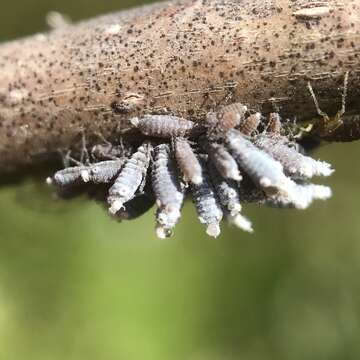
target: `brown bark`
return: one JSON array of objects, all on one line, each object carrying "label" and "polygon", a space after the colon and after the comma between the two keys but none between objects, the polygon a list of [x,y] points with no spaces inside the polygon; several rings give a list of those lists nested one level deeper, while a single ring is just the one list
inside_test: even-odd
[{"label": "brown bark", "polygon": [[201,121],[207,111],[229,102],[243,102],[249,107],[267,113],[276,109],[282,116],[301,121],[310,119],[316,115],[313,101],[307,89],[307,81],[311,82],[323,110],[334,115],[341,106],[341,94],[345,71],[350,71],[347,100],[347,113],[349,119],[360,112],[360,5],[357,0],[331,0],[323,4],[291,0],[242,0],[184,0],[180,2],[168,2],[103,17],[55,31],[0,45],[0,171],[19,168],[24,165],[35,165],[44,158],[52,157],[56,150],[72,148],[78,141],[80,132],[84,131],[91,144],[92,134],[99,133],[108,138],[127,137],[134,132],[128,119],[142,114],[165,112]]}]

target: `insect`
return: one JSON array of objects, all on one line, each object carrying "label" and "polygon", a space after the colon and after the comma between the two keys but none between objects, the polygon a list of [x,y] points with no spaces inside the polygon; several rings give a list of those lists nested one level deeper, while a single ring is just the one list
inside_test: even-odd
[{"label": "insect", "polygon": [[181,210],[184,199],[184,186],[181,182],[176,167],[170,148],[167,144],[160,144],[155,148],[152,175],[152,183],[158,208],[156,216],[157,220],[156,232],[159,238],[164,238],[172,235],[172,231],[181,216]]},{"label": "insect", "polygon": [[182,173],[185,181],[190,182],[196,185],[202,184],[203,179],[202,172],[202,168],[200,163],[191,146],[187,140],[183,138],[176,138],[174,148],[175,146],[175,154],[177,162]]},{"label": "insect", "polygon": [[[342,3],[332,0],[321,3],[293,1],[287,4],[276,2],[272,6],[261,0],[242,2],[227,0],[182,0],[178,2],[170,1],[103,17],[79,24],[70,24],[52,32],[0,45],[0,172],[37,164],[47,159],[53,159],[59,151],[80,159],[77,165],[58,170],[47,181],[62,192],[73,189],[99,189],[100,199],[114,217],[132,218],[146,210],[155,200],[158,207],[156,215],[156,232],[161,237],[170,236],[181,219],[181,207],[185,197],[192,197],[208,234],[215,237],[220,234],[222,218],[248,231],[252,230],[251,222],[239,210],[246,201],[281,207],[307,208],[314,200],[330,198],[331,190],[327,187],[308,183],[314,175],[329,176],[333,171],[329,164],[315,160],[301,153],[307,139],[321,141],[348,141],[360,138],[360,65],[359,60],[360,6],[356,0],[348,0]],[[335,100],[343,87],[340,112]],[[81,161],[83,151],[90,154],[90,162]],[[85,148],[81,141],[81,133],[87,139]]]}]

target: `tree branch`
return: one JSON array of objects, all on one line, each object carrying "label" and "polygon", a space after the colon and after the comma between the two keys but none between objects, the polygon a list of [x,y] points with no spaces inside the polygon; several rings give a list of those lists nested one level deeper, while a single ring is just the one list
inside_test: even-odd
[{"label": "tree branch", "polygon": [[299,123],[316,117],[316,109],[307,87],[310,81],[322,110],[333,115],[341,108],[341,95],[345,72],[350,71],[344,120],[349,129],[327,140],[345,140],[352,130],[350,141],[360,136],[356,115],[360,113],[360,6],[357,0],[331,0],[320,4],[283,0],[274,1],[186,0],[180,2],[168,2],[110,15],[42,34],[0,45],[0,171],[19,169],[25,165],[34,166],[45,159],[53,158],[59,149],[79,148],[79,134],[84,132],[90,146],[94,143],[98,133],[111,140],[121,136],[128,140],[135,132],[128,119],[147,113],[170,113],[202,122],[205,113],[229,102],[241,102],[254,109],[267,113],[278,109],[283,118],[296,119]]}]

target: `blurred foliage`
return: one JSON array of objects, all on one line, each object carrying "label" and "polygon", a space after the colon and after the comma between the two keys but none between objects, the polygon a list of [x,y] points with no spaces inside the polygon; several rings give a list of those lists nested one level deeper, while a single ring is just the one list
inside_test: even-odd
[{"label": "blurred foliage", "polygon": [[[358,359],[360,355],[360,261],[360,214],[359,194],[360,170],[357,161],[360,144],[334,144],[322,148],[315,155],[334,164],[337,172],[328,182],[334,190],[334,198],[326,203],[318,203],[306,212],[253,207],[246,207],[245,212],[254,222],[256,233],[251,236],[224,225],[223,235],[217,241],[206,237],[190,202],[185,206],[183,218],[176,230],[176,237],[167,241],[158,241],[153,234],[153,213],[134,221],[119,224],[109,218],[103,209],[82,199],[67,202],[55,201],[49,189],[37,181],[28,179],[20,184],[0,187],[0,359],[13,360],[100,359],[104,360],[123,359],[255,360],[266,359]],[[2,3],[0,17],[0,39],[9,39],[43,29],[45,14],[51,10],[61,11],[76,19],[128,6],[131,1],[62,0],[27,0]]]}]

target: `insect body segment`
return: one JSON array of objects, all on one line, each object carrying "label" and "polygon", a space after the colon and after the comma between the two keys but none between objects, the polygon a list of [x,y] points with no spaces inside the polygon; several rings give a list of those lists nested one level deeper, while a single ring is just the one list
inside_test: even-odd
[{"label": "insect body segment", "polygon": [[167,144],[161,144],[154,148],[154,158],[152,166],[152,185],[155,196],[158,209],[156,216],[157,222],[156,232],[159,238],[163,238],[171,236],[172,230],[180,219],[182,206],[184,199],[184,188],[180,182],[178,173],[171,153],[170,148]]},{"label": "insect body segment", "polygon": [[189,136],[195,131],[196,127],[194,122],[179,117],[167,115],[149,115],[141,118],[135,118],[131,119],[131,123],[141,131],[145,135],[153,137],[168,138],[172,137]]},{"label": "insect body segment", "polygon": [[250,115],[240,124],[239,128],[240,132],[245,135],[251,136],[256,129],[257,129],[261,121],[261,114],[259,113],[255,113]]},{"label": "insect body segment", "polygon": [[120,171],[124,164],[125,160],[123,159],[118,159],[116,160],[110,160],[97,163],[93,164],[89,166],[81,172],[81,176],[84,182],[90,182],[96,184],[104,184],[108,183],[116,177]]},{"label": "insect body segment", "polygon": [[281,163],[284,168],[284,171],[289,175],[298,178],[304,178],[309,179],[315,176],[330,176],[333,172],[331,165],[325,162],[315,160],[298,152],[294,147],[291,147],[287,138],[279,135],[270,136],[262,134],[256,137],[254,141],[257,147],[263,150]]},{"label": "insect body segment", "polygon": [[231,179],[237,181],[243,180],[238,166],[234,159],[222,144],[212,143],[209,142],[206,146],[210,159],[218,171],[224,178]]},{"label": "insect body segment", "polygon": [[247,107],[240,103],[235,103],[233,104],[227,105],[223,107],[217,112],[213,113],[209,113],[207,116],[207,124],[210,129],[210,132],[223,134],[227,131],[234,128],[240,124],[244,119],[245,114],[247,111]]},{"label": "insect body segment", "polygon": [[[85,165],[79,165],[58,171],[49,181],[61,189],[65,189],[82,184],[101,187],[101,201],[106,202],[110,205],[110,213],[121,220],[134,218],[142,214],[156,202],[157,206],[156,219],[156,233],[159,238],[165,238],[172,235],[174,228],[181,218],[181,210],[186,194],[191,196],[197,210],[200,222],[206,225],[206,233],[214,238],[220,235],[220,223],[224,217],[229,223],[247,232],[253,232],[252,224],[241,212],[243,203],[253,202],[264,205],[305,209],[315,200],[326,200],[332,195],[329,187],[304,182],[314,176],[330,176],[333,171],[330,165],[324,162],[318,161],[300,153],[292,140],[292,135],[287,136],[278,113],[271,113],[267,120],[260,112],[249,111],[241,103],[221,107],[218,112],[208,113],[203,127],[197,126],[192,121],[169,115],[150,115],[130,120],[147,139],[134,151],[129,149],[125,153],[121,147],[98,152],[101,159],[112,159],[93,163]],[[190,187],[185,187],[184,180]],[[151,166],[151,172],[147,171]]]},{"label": "insect body segment", "polygon": [[253,232],[252,226],[251,222],[240,213],[242,209],[240,196],[240,192],[239,190],[241,186],[237,181],[223,178],[216,168],[214,164],[208,161],[208,167],[211,181],[216,191],[217,197],[220,204],[222,208],[223,213],[229,223],[234,225],[243,230],[247,232]]},{"label": "insect body segment", "polygon": [[49,185],[53,184],[59,187],[73,186],[83,182],[83,177],[87,178],[86,177],[85,173],[87,173],[87,168],[84,164],[84,166],[77,166],[66,168],[57,172],[56,173],[53,177],[49,177],[46,181]]},{"label": "insect body segment", "polygon": [[211,176],[211,180],[216,190],[220,204],[227,210],[232,214],[236,214],[240,212],[242,208],[240,201],[238,188],[238,184],[232,180],[225,179],[219,174],[214,165],[209,162],[208,166],[210,175]]},{"label": "insect body segment", "polygon": [[207,226],[206,231],[208,235],[217,238],[220,234],[220,228],[219,224],[223,217],[223,213],[215,192],[210,180],[209,175],[206,169],[206,164],[205,160],[202,160],[202,164],[204,177],[202,183],[198,185],[192,185],[191,189],[194,203],[196,207],[198,213],[198,217],[201,223],[205,224]]},{"label": "insect body segment", "polygon": [[110,204],[109,213],[114,214],[121,209],[126,202],[132,199],[145,178],[147,170],[149,165],[151,146],[148,142],[140,146],[137,150],[126,163],[109,191],[108,203]]},{"label": "insect body segment", "polygon": [[175,149],[176,159],[179,166],[186,182],[190,182],[196,185],[200,184],[203,180],[202,172],[202,168],[200,163],[198,159],[187,140],[183,138],[175,138]]},{"label": "insect body segment", "polygon": [[317,193],[309,192],[304,197],[304,192],[300,191],[301,187],[284,173],[284,169],[281,163],[262,150],[256,147],[253,143],[246,139],[237,130],[233,130],[228,134],[227,141],[228,145],[239,164],[247,173],[251,177],[255,184],[262,188],[270,201],[286,206],[293,206],[299,209],[305,209],[311,204],[313,200],[317,198]]}]

